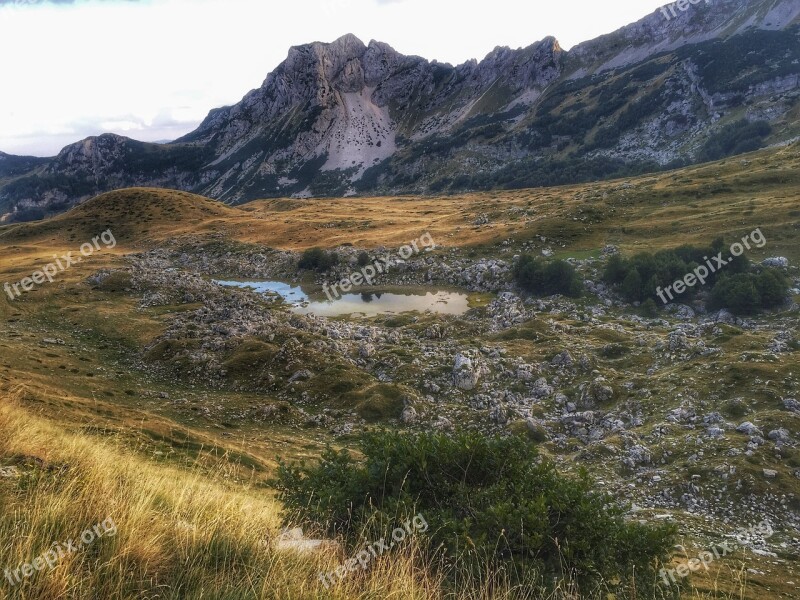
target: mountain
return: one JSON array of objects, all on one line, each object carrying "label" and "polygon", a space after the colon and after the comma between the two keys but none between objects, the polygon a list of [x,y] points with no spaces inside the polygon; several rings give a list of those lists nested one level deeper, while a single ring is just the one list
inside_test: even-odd
[{"label": "mountain", "polygon": [[469,189],[517,188],[585,181],[644,172],[718,158],[800,136],[800,5],[794,0],[718,0],[656,12],[625,28],[565,51],[550,37],[523,49],[497,48],[484,59],[453,66],[398,53],[387,44],[345,36],[329,44],[319,42],[291,48],[286,60],[237,105],[212,110],[196,130],[171,144],[148,144],[113,135],[90,138],[66,148],[47,162],[28,162],[11,177],[0,172],[0,212],[16,211],[13,218],[59,209],[101,192],[128,186],[157,186],[194,192],[233,204],[261,197],[448,192]]},{"label": "mountain", "polygon": [[0,182],[4,179],[24,174],[29,172],[37,167],[37,166],[47,164],[48,159],[28,156],[15,156],[0,152]]}]

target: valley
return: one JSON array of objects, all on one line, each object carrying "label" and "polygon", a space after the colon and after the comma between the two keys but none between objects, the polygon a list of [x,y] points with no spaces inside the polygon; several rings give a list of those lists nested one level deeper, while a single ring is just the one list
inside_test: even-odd
[{"label": "valley", "polygon": [[[80,588],[72,587],[73,564],[31,584],[23,597],[44,599],[71,590],[72,597],[142,597],[157,581],[178,593],[246,597],[446,597],[436,575],[414,571],[412,556],[396,557],[331,591],[320,586],[315,573],[336,568],[336,556],[291,556],[271,548],[282,527],[272,486],[277,460],[314,460],[326,447],[355,448],[360,435],[385,427],[405,431],[475,432],[524,438],[570,475],[585,468],[597,485],[625,503],[629,520],[676,523],[681,547],[673,568],[746,527],[768,520],[775,535],[749,539],[745,549],[690,577],[683,598],[797,598],[800,512],[798,325],[798,203],[800,148],[795,144],[674,171],[590,184],[433,197],[266,199],[231,207],[189,193],[143,187],[105,193],[51,220],[0,227],[0,281],[17,281],[108,229],[118,241],[18,299],[0,301],[0,430],[0,500],[9,513],[24,509],[45,523],[54,505],[65,515],[81,509],[66,503],[70,490],[93,510],[115,510],[120,544]],[[739,239],[759,227],[768,243],[746,254],[752,263],[785,256],[792,295],[781,308],[749,317],[707,308],[702,300],[646,314],[602,281],[609,256]],[[292,309],[280,298],[216,281],[282,281],[323,302],[322,287],[359,269],[359,254],[397,256],[401,246],[428,233],[437,247],[388,268],[364,293],[452,292],[463,295],[464,308],[452,314],[419,311],[321,316]],[[514,283],[514,263],[525,254],[569,261],[587,287],[580,297],[531,295]],[[297,268],[305,250],[336,252],[340,262],[325,273]],[[236,566],[213,574],[196,560],[201,549]],[[1,564],[21,562],[5,548]],[[189,561],[188,574],[180,576],[180,560]]]}]

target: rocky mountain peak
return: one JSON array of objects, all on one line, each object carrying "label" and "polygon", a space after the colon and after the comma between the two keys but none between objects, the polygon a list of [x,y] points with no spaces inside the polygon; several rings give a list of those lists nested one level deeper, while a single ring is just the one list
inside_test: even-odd
[{"label": "rocky mountain peak", "polygon": [[351,33],[348,33],[326,45],[333,51],[340,51],[349,54],[362,54],[366,51],[367,47],[358,37]]},{"label": "rocky mountain peak", "polygon": [[[40,169],[29,181],[0,186],[0,205],[24,201],[33,204],[63,190],[105,191],[121,185],[164,185],[235,203],[259,197],[442,191],[562,183],[700,159],[704,147],[736,118],[739,125],[760,121],[757,131],[765,131],[763,123],[794,122],[800,72],[800,3],[796,0],[703,0],[681,7],[677,3],[607,35],[564,51],[553,36],[522,48],[496,47],[481,60],[469,60],[457,66],[399,53],[388,44],[347,34],[329,43],[315,42],[290,48],[286,59],[236,105],[212,110],[196,130],[172,144],[153,146],[113,135],[93,137],[69,146],[47,163],[15,160],[14,174]],[[47,189],[37,178],[43,171],[54,183]],[[785,141],[775,128],[770,143]],[[11,172],[5,159],[0,175]],[[65,186],[64,176],[80,184]]]},{"label": "rocky mountain peak", "polygon": [[800,3],[796,0],[704,0],[687,4],[684,10],[677,2],[669,4],[634,23],[621,28],[614,32],[580,44],[568,51],[573,63],[577,67],[574,77],[600,72],[637,63],[659,53],[710,40],[726,38],[750,30],[758,29],[781,30],[800,20]]}]

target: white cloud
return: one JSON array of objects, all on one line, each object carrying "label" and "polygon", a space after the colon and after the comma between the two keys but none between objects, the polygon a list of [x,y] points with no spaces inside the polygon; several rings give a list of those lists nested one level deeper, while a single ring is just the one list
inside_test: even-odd
[{"label": "white cloud", "polygon": [[22,6],[0,1],[0,81],[4,82],[0,102],[0,150],[13,153],[54,154],[65,144],[107,130],[145,140],[171,139],[192,130],[211,108],[237,102],[285,58],[289,47],[317,40],[330,41],[350,31],[366,41],[376,39],[387,42],[399,51],[455,64],[484,56],[498,45],[523,47],[552,34],[567,48],[636,20],[662,4],[652,0],[617,0],[613,3],[590,0],[563,0],[557,3],[509,0],[306,0],[289,2],[268,0],[95,0],[71,3],[44,3]]}]

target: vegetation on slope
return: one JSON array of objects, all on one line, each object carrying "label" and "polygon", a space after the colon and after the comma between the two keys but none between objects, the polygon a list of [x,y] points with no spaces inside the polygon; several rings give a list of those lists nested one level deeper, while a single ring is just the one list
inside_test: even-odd
[{"label": "vegetation on slope", "polygon": [[[597,492],[586,474],[578,480],[560,475],[550,463],[542,460],[534,446],[520,437],[488,438],[478,434],[429,434],[407,435],[385,432],[368,435],[360,445],[366,461],[358,463],[349,452],[328,450],[316,466],[282,465],[279,474],[280,497],[291,516],[312,521],[332,533],[341,533],[356,543],[366,537],[376,539],[394,523],[402,523],[421,513],[428,525],[426,553],[428,563],[441,565],[451,580],[487,571],[507,571],[516,584],[538,582],[537,589],[567,576],[577,584],[579,594],[593,596],[608,588],[632,597],[638,581],[638,598],[652,598],[657,564],[668,559],[675,528],[667,525],[647,526],[626,522],[611,495]],[[610,583],[613,579],[623,583],[618,589]]]}]

